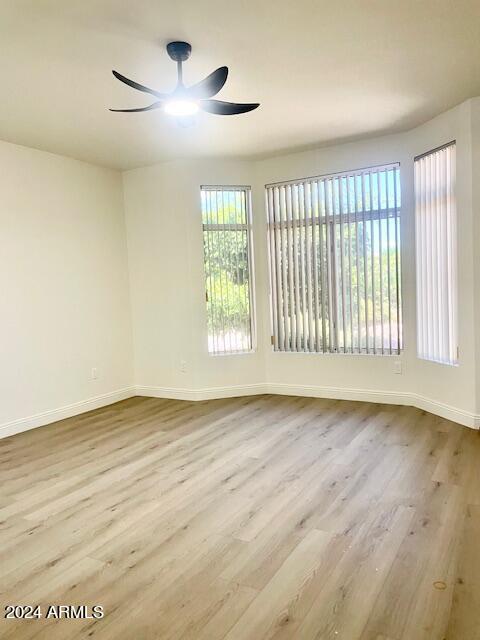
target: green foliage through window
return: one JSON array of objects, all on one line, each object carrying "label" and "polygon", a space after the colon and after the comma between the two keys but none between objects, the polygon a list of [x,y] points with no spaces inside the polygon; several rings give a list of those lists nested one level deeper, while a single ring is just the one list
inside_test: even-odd
[{"label": "green foliage through window", "polygon": [[250,189],[245,187],[202,187],[201,194],[208,326],[208,349],[210,353],[235,353],[248,351],[253,348],[251,303],[250,216]]}]

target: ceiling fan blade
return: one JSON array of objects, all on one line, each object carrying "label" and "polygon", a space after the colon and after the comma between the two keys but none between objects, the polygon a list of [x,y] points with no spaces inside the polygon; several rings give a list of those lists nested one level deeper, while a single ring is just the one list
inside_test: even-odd
[{"label": "ceiling fan blade", "polygon": [[115,112],[142,112],[156,109],[161,107],[162,103],[162,101],[157,101],[148,106],[139,108],[123,109],[109,109],[110,111]]},{"label": "ceiling fan blade", "polygon": [[112,70],[113,75],[120,81],[131,87],[140,91],[148,93],[156,97],[161,98],[165,98],[167,94],[163,94],[156,91],[150,88],[140,84],[126,77],[119,73],[114,70]]},{"label": "ceiling fan blade", "polygon": [[246,104],[225,102],[217,100],[202,100],[199,105],[201,109],[207,112],[220,115],[232,115],[245,113],[256,109],[259,105],[259,103],[244,103]]},{"label": "ceiling fan blade", "polygon": [[189,96],[194,99],[202,99],[209,98],[217,94],[221,90],[225,83],[228,75],[228,68],[224,66],[214,71],[202,81],[188,88],[187,92]]}]

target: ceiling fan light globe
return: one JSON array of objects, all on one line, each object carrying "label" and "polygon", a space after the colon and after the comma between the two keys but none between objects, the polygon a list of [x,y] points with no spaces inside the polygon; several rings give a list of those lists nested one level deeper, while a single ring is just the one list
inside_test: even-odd
[{"label": "ceiling fan light globe", "polygon": [[199,108],[198,104],[195,101],[189,100],[173,99],[175,100],[168,100],[164,106],[164,110],[167,114],[172,115],[178,117],[195,115],[198,112]]}]

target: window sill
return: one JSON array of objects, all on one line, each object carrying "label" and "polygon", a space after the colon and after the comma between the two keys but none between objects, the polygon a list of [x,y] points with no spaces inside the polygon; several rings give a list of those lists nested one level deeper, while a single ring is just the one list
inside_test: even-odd
[{"label": "window sill", "polygon": [[339,356],[344,357],[379,357],[384,358],[397,357],[402,357],[403,353],[403,348],[400,352],[384,353],[379,352],[375,353],[370,352],[356,353],[312,351],[288,351],[271,349],[271,353],[277,354],[296,355],[330,356],[335,357]]},{"label": "window sill", "polygon": [[251,350],[245,351],[226,352],[212,353],[208,353],[208,356],[211,357],[217,358],[218,357],[237,356],[241,356],[250,355],[255,353],[257,352],[256,348]]}]

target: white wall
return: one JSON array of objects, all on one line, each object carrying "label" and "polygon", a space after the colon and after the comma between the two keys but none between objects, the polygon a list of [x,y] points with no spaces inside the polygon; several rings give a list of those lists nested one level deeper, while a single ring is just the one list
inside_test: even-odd
[{"label": "white wall", "polygon": [[[55,155],[0,142],[1,185],[0,190],[0,435],[45,423],[125,397],[125,388],[132,386],[132,346],[125,229],[124,225],[122,179],[119,173]],[[91,367],[98,368],[98,380],[91,380]]]},{"label": "white wall", "polygon": [[[174,390],[177,397],[191,397],[191,392],[196,390],[248,385],[264,382],[264,366],[262,348],[253,354],[209,357],[207,350],[207,326],[203,261],[203,242],[200,209],[200,185],[205,184],[253,184],[252,163],[225,160],[220,161],[187,161],[166,163],[147,168],[130,171],[124,174],[125,207],[128,241],[135,351],[135,381],[145,394],[154,393],[162,396]],[[185,372],[181,371],[181,361],[186,363]]]},{"label": "white wall", "polygon": [[[480,204],[480,195],[472,192],[472,112],[478,115],[477,145],[480,150],[480,111],[477,101],[468,101],[411,132],[251,162],[229,161],[182,162],[168,163],[124,173],[124,183],[135,342],[135,379],[141,393],[193,398],[214,396],[242,391],[266,391],[328,395],[413,403],[470,425],[480,411],[480,397],[476,381],[476,355],[480,356],[480,328],[475,334],[475,305],[480,305],[474,282],[474,237],[480,237],[473,214],[473,196]],[[401,163],[402,195],[402,265],[404,331],[403,374],[394,374],[394,357],[274,353],[270,346],[270,319],[264,187],[265,183],[305,176],[318,175],[397,161]],[[460,365],[452,367],[419,360],[416,356],[414,219],[413,200],[413,156],[451,140],[457,139],[458,185]],[[207,352],[199,189],[201,184],[251,184],[253,189],[256,301],[259,343],[256,354],[211,357]],[[187,361],[187,373],[180,372],[181,360]],[[477,255],[477,276],[480,282],[480,268]]]}]

